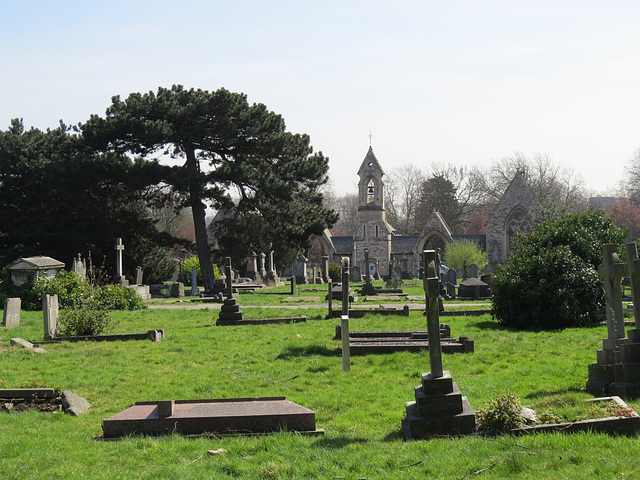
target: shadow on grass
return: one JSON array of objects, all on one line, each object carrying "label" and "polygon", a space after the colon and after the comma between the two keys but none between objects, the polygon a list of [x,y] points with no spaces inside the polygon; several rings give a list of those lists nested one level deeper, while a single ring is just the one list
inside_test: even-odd
[{"label": "shadow on grass", "polygon": [[362,444],[367,443],[371,440],[361,437],[348,436],[334,437],[324,437],[319,437],[316,441],[312,443],[312,446],[324,449],[341,449],[355,443],[360,443]]},{"label": "shadow on grass", "polygon": [[395,430],[388,433],[383,439],[384,442],[391,442],[404,441],[404,437],[403,433],[402,428],[397,429],[399,430]]},{"label": "shadow on grass", "polygon": [[535,400],[543,398],[551,397],[556,396],[560,396],[571,393],[585,393],[585,389],[581,387],[575,386],[559,390],[551,391],[546,391],[532,392],[522,397],[522,399],[531,400]]},{"label": "shadow on grass", "polygon": [[327,356],[334,356],[339,355],[335,349],[331,349],[323,345],[308,345],[310,346],[296,347],[289,347],[276,357],[276,359],[285,359],[293,357],[303,357],[316,355]]}]

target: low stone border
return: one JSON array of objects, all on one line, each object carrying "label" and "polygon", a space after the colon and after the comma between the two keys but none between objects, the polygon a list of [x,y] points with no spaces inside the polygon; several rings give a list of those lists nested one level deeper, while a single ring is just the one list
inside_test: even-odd
[{"label": "low stone border", "polygon": [[[518,429],[511,430],[511,433],[518,436],[533,433],[567,433],[590,432],[604,433],[616,435],[622,435],[635,436],[640,430],[640,416],[637,412],[632,411],[632,417],[610,417],[595,419],[589,419],[572,422],[567,422],[555,424],[543,424],[523,427]],[[619,396],[612,396],[610,397],[601,397],[585,400],[592,402],[599,402],[612,401],[624,408],[630,408]]]},{"label": "low stone border", "polygon": [[299,316],[297,317],[282,318],[260,319],[251,319],[229,320],[224,320],[218,319],[216,323],[217,326],[224,326],[247,325],[277,324],[280,323],[298,323],[307,322],[307,316]]},{"label": "low stone border", "polygon": [[48,353],[44,349],[37,346],[32,343],[21,338],[11,338],[10,343],[13,346],[19,345],[27,349],[31,350],[35,353]]},{"label": "low stone border", "polygon": [[73,416],[77,416],[86,412],[90,407],[89,403],[82,397],[69,390],[62,391],[60,395],[56,396],[54,388],[7,388],[5,389],[0,389],[0,410],[11,412],[15,412],[26,411],[35,408],[41,411],[51,412],[62,409],[66,413]]},{"label": "low stone border", "polygon": [[90,341],[117,341],[140,340],[150,340],[154,342],[159,342],[164,336],[164,330],[159,329],[157,330],[149,330],[145,333],[135,334],[125,334],[103,335],[73,336],[57,336],[50,340],[45,340],[39,343],[48,344],[67,342]]}]

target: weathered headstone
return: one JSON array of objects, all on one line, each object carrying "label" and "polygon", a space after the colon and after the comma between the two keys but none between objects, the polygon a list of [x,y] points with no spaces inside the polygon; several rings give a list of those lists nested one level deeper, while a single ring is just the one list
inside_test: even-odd
[{"label": "weathered headstone", "polygon": [[447,294],[451,299],[455,299],[456,297],[457,275],[455,269],[449,269],[447,273],[447,280],[446,284],[447,288]]},{"label": "weathered headstone", "polygon": [[329,274],[329,257],[325,255],[325,256],[321,257],[323,258],[323,278],[324,282],[329,282],[333,279],[330,279]]},{"label": "weathered headstone", "polygon": [[58,296],[54,294],[54,295],[45,294],[43,297],[43,312],[44,334],[44,340],[50,340],[60,334],[59,324],[59,315]]},{"label": "weathered headstone", "polygon": [[295,295],[296,293],[296,279],[295,275],[290,278],[291,294],[291,295]]},{"label": "weathered headstone", "polygon": [[469,276],[472,278],[478,278],[479,269],[477,264],[473,263],[470,265],[469,266]]},{"label": "weathered headstone", "polygon": [[184,284],[181,282],[175,282],[171,285],[170,292],[170,296],[173,298],[181,298],[185,297],[185,293]]},{"label": "weathered headstone", "polygon": [[78,277],[83,279],[86,278],[86,264],[84,260],[81,256],[81,254],[78,254],[77,258],[74,258],[72,264],[71,271],[75,273]]},{"label": "weathered headstone", "polygon": [[136,269],[136,279],[135,281],[136,285],[142,285],[143,283],[143,270],[141,266],[138,266]]},{"label": "weathered headstone", "polygon": [[360,291],[361,295],[372,296],[377,294],[377,293],[371,282],[370,269],[370,265],[369,252],[368,248],[365,248],[364,251],[365,284]]},{"label": "weathered headstone", "polygon": [[2,326],[8,329],[13,328],[19,326],[20,321],[21,299],[19,298],[7,298],[5,301]]},{"label": "weathered headstone", "polygon": [[191,272],[191,286],[190,295],[195,296],[199,295],[199,290],[197,286],[197,270],[195,266],[193,266]]}]

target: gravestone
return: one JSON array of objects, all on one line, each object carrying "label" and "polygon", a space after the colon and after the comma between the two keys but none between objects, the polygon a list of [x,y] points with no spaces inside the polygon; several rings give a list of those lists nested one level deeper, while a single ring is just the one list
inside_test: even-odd
[{"label": "gravestone", "polygon": [[197,286],[197,270],[195,266],[191,268],[191,286],[190,295],[195,296],[199,295],[199,290]]},{"label": "gravestone", "polygon": [[469,276],[472,278],[478,278],[478,265],[474,263],[473,262],[470,266],[469,264]]},{"label": "gravestone", "polygon": [[640,260],[636,243],[628,243],[626,247],[626,273],[629,278],[632,296],[635,321],[633,329],[629,329],[627,333],[628,337],[626,342],[620,342],[620,363],[614,365],[614,382],[610,384],[608,389],[609,395],[614,395],[623,398],[640,398]]},{"label": "gravestone", "polygon": [[341,317],[342,339],[342,349],[343,371],[348,372],[350,371],[350,356],[349,333],[349,271],[350,262],[348,257],[342,257],[342,313]]},{"label": "gravestone", "polygon": [[78,254],[77,258],[74,258],[72,264],[71,268],[71,272],[74,272],[78,277],[82,279],[86,278],[86,264],[84,259],[82,259],[80,254]]},{"label": "gravestone", "polygon": [[296,279],[295,275],[290,278],[290,285],[291,289],[290,291],[291,295],[295,295],[296,293]]},{"label": "gravestone", "polygon": [[350,269],[350,281],[353,282],[358,282],[362,281],[362,276],[360,267],[356,265],[352,265]]},{"label": "gravestone", "polygon": [[455,299],[456,297],[457,275],[455,269],[449,269],[447,273],[447,277],[446,286],[447,294],[450,299]]},{"label": "gravestone", "polygon": [[369,265],[369,252],[368,248],[365,248],[364,251],[365,284],[363,286],[360,291],[360,295],[373,296],[378,294],[371,282],[370,270]]},{"label": "gravestone", "polygon": [[7,298],[5,301],[2,326],[3,326],[7,329],[13,328],[19,326],[20,322],[21,298]]},{"label": "gravestone", "polygon": [[450,372],[443,370],[439,315],[439,279],[440,263],[437,251],[426,249],[423,253],[423,263],[425,267],[424,287],[426,304],[429,345],[430,373],[422,373],[422,384],[415,387],[415,401],[406,402],[406,417],[402,422],[404,435],[406,440],[445,435],[462,435],[474,433],[476,427],[475,414],[467,398],[462,395],[456,383],[452,379]]},{"label": "gravestone", "polygon": [[626,273],[625,264],[621,262],[617,252],[618,244],[605,244],[602,248],[602,263],[598,268],[598,274],[603,280],[605,287],[605,292],[607,328],[607,338],[603,340],[603,349],[597,352],[597,362],[588,365],[589,379],[586,386],[587,391],[595,395],[601,396],[608,395],[609,385],[615,381],[614,365],[620,362],[620,346],[626,342],[625,335],[622,302],[622,292],[621,281]]},{"label": "gravestone", "polygon": [[283,397],[266,397],[264,398],[247,398],[196,400],[173,400],[149,402],[138,402],[133,406],[103,421],[103,433],[105,438],[121,437],[134,434],[143,435],[152,435],[169,434],[175,432],[187,435],[210,434],[220,435],[227,434],[253,434],[277,432],[285,430],[317,435],[325,434],[322,429],[316,429],[315,415],[313,411],[292,402]]},{"label": "gravestone", "polygon": [[116,275],[114,278],[114,283],[119,284],[128,285],[128,282],[125,278],[123,274],[123,254],[124,246],[121,238],[117,238],[116,244],[114,248],[116,251]]},{"label": "gravestone", "polygon": [[43,311],[44,333],[44,340],[50,340],[59,335],[60,331],[59,326],[59,317],[58,296],[54,294],[54,295],[45,294],[43,297]]},{"label": "gravestone", "polygon": [[226,275],[225,290],[225,298],[221,307],[221,308],[216,325],[231,325],[235,322],[243,320],[243,313],[238,304],[233,294],[232,277],[233,275],[231,261],[231,257],[225,257],[225,271]]},{"label": "gravestone", "polygon": [[142,285],[143,283],[143,270],[141,266],[137,266],[139,267],[136,267],[136,277],[135,281],[136,285]]},{"label": "gravestone", "polygon": [[252,280],[257,281],[261,280],[258,272],[257,259],[257,255],[253,252],[252,252],[246,267],[246,276]]},{"label": "gravestone", "polygon": [[185,297],[185,293],[184,284],[181,282],[175,282],[171,285],[170,292],[170,296],[173,298],[181,298]]},{"label": "gravestone", "polygon": [[321,257],[323,258],[323,278],[324,282],[328,282],[332,281],[329,276],[329,257],[325,255],[325,256]]},{"label": "gravestone", "polygon": [[260,277],[260,278],[264,279],[267,275],[267,272],[265,268],[265,261],[266,255],[263,251],[259,255],[258,270]]}]

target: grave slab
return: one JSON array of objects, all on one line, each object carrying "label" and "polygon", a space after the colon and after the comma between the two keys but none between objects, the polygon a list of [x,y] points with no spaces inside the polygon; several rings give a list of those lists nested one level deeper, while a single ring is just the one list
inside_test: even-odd
[{"label": "grave slab", "polygon": [[135,434],[160,435],[176,432],[187,435],[213,434],[217,435],[232,434],[256,434],[269,433],[285,430],[311,434],[324,434],[323,429],[316,429],[315,412],[292,402],[283,397],[191,400],[181,400],[157,402],[138,402],[133,406],[103,421],[104,438],[112,438]]}]

